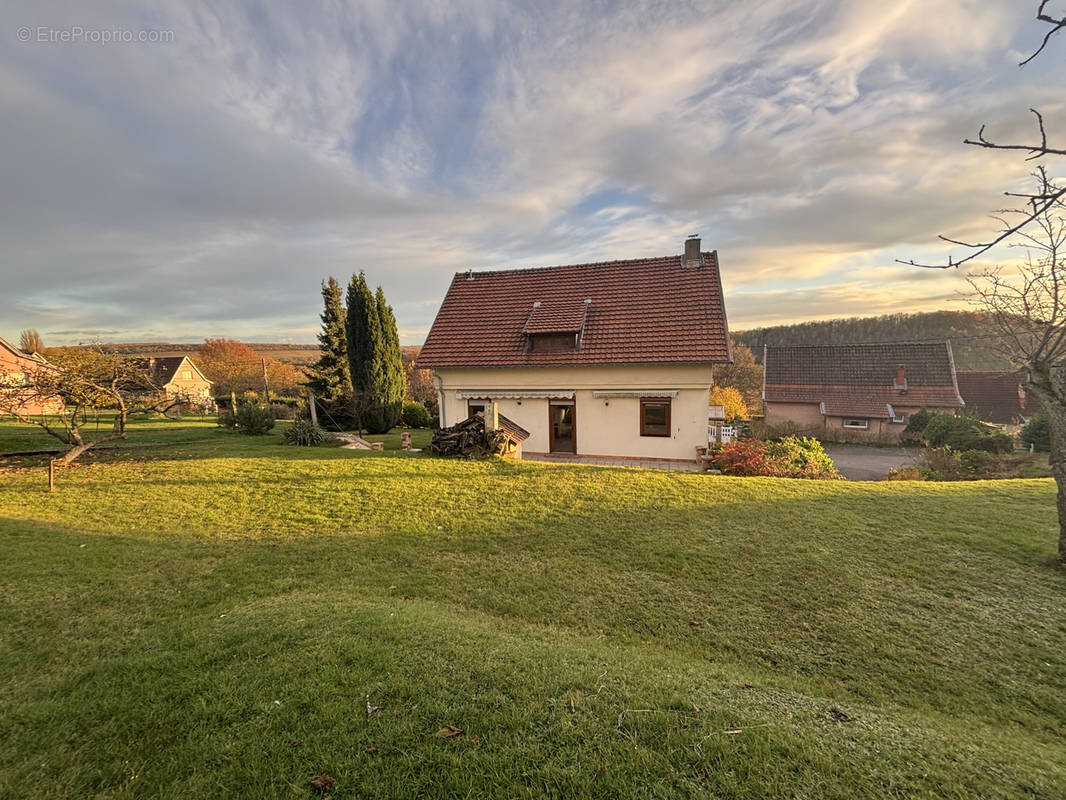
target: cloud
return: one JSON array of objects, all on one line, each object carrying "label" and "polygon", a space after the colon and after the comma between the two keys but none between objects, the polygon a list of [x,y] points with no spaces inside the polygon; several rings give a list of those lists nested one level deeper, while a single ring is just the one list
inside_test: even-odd
[{"label": "cloud", "polygon": [[895,257],[938,256],[937,233],[980,237],[989,224],[985,216],[1025,172],[1019,160],[965,149],[959,141],[987,121],[1001,137],[1031,133],[1024,109],[1039,105],[1057,130],[1066,127],[1066,111],[1057,91],[1062,56],[1051,51],[1024,71],[1010,65],[1010,53],[1031,48],[1029,10],[968,0],[884,5],[870,0],[750,3],[503,4],[485,1],[328,3],[313,14],[285,2],[143,6],[123,2],[83,5],[4,4],[0,33],[22,25],[171,30],[169,44],[21,44],[0,50],[0,109],[6,124],[0,155],[0,259],[12,328],[37,327],[58,342],[101,330],[126,339],[196,339],[211,335],[310,340],[317,325],[320,279],[361,270],[385,288],[409,344],[423,337],[454,271],[677,253],[686,234],[698,230],[720,252],[732,324],[937,307],[952,302],[952,275],[931,279],[894,263]]}]

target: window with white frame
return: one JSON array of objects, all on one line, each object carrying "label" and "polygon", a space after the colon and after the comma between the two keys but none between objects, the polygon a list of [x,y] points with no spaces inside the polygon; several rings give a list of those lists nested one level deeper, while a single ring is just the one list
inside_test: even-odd
[{"label": "window with white frame", "polygon": [[891,418],[891,422],[895,424],[902,424],[906,422],[906,415],[901,413],[894,413]]},{"label": "window with white frame", "polygon": [[869,428],[869,422],[867,419],[845,418],[843,421],[843,428],[865,430]]},{"label": "window with white frame", "polygon": [[181,374],[181,379],[184,381],[192,381],[192,370],[184,370]]}]

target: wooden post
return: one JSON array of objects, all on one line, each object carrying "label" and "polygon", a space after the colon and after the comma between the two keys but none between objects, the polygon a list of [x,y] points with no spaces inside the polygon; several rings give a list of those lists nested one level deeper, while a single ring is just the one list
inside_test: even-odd
[{"label": "wooden post", "polygon": [[48,478],[49,488],[48,490],[50,493],[54,491],[55,460],[56,459],[50,459],[49,464],[49,471]]},{"label": "wooden post", "polygon": [[231,413],[236,414],[237,406],[237,401],[236,397],[235,390],[231,389]]},{"label": "wooden post", "polygon": [[265,400],[266,405],[270,406],[270,398],[267,368],[266,366],[265,357],[262,357],[262,369],[264,386]]},{"label": "wooden post", "polygon": [[310,418],[313,425],[317,427],[318,423],[317,418],[317,413],[315,401],[315,397],[312,390],[308,390],[307,397],[309,406]]}]

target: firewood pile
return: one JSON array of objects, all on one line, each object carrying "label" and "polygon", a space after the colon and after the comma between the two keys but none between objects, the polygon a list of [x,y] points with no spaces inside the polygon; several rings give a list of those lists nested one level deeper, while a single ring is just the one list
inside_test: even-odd
[{"label": "firewood pile", "polygon": [[484,418],[480,415],[476,415],[449,428],[442,429],[437,431],[427,449],[433,455],[464,458],[481,458],[505,453],[507,449],[507,437],[504,431],[498,430],[490,434],[486,434]]}]

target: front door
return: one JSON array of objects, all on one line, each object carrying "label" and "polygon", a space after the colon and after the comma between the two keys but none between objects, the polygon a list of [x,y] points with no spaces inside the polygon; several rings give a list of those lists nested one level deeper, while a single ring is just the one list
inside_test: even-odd
[{"label": "front door", "polygon": [[549,422],[550,452],[576,453],[576,421],[574,401],[549,401]]}]

